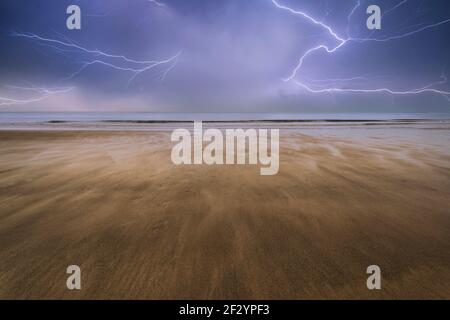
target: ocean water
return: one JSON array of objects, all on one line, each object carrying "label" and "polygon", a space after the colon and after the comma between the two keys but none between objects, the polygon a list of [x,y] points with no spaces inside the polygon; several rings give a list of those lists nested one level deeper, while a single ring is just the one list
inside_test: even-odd
[{"label": "ocean water", "polygon": [[50,113],[43,112],[39,113],[11,112],[0,112],[0,123],[30,123],[56,121],[73,122],[89,122],[112,121],[196,121],[239,121],[262,120],[301,120],[305,121],[312,120],[401,120],[405,119],[450,120],[450,113],[351,113],[321,114],[285,113],[137,113],[81,112]]}]

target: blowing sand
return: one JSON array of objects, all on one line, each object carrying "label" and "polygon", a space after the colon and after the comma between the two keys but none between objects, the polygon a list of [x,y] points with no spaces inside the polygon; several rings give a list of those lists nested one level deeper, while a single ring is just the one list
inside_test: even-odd
[{"label": "blowing sand", "polygon": [[[450,298],[450,160],[448,131],[417,129],[418,138],[403,139],[379,129],[350,132],[353,138],[325,131],[281,129],[280,171],[277,176],[261,177],[257,166],[174,166],[170,159],[170,132],[92,132],[0,131],[0,299],[112,299],[293,299]],[[82,291],[69,291],[66,287],[66,267],[73,264],[80,265],[82,272]],[[369,291],[366,286],[366,268],[374,263],[382,269],[382,291]],[[431,137],[424,141],[420,137],[425,133]]]}]

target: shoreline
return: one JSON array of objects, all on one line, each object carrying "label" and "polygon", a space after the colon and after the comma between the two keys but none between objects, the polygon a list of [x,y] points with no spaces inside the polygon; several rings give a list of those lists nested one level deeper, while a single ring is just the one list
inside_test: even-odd
[{"label": "shoreline", "polygon": [[[279,128],[285,130],[301,130],[366,129],[422,129],[445,130],[450,129],[450,120],[422,119],[375,120],[337,120],[330,119],[326,120],[244,120],[240,121],[234,120],[209,120],[201,121],[205,127],[222,129],[233,128]],[[50,120],[48,121],[20,122],[4,122],[0,123],[0,131],[108,131],[164,131],[173,130],[179,128],[192,128],[195,121],[157,120],[112,120],[90,121],[76,121]]]}]

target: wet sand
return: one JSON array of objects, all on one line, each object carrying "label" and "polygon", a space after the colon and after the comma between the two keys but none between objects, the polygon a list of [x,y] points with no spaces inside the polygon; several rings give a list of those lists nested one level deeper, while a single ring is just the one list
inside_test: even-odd
[{"label": "wet sand", "polygon": [[[259,176],[259,166],[174,166],[170,159],[170,132],[162,131],[135,132],[127,131],[0,131],[0,299],[297,299],[359,299],[450,298],[450,150],[449,130],[416,129],[400,138],[401,128],[391,134],[380,129],[340,133],[324,130],[297,130],[290,125],[289,130],[281,130],[280,172],[277,176]],[[69,291],[66,287],[66,268],[74,263],[82,269],[82,291]],[[382,269],[382,291],[369,291],[366,286],[366,268],[374,263]]]}]

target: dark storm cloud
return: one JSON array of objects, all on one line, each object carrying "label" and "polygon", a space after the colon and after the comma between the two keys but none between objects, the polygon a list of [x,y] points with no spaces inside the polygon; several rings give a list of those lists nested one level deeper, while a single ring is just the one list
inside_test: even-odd
[{"label": "dark storm cloud", "polygon": [[[336,45],[335,40],[322,28],[301,17],[276,8],[270,0],[172,0],[160,1],[165,6],[159,6],[147,0],[73,1],[41,0],[37,1],[7,0],[0,3],[0,96],[13,95],[26,98],[30,93],[12,89],[6,85],[63,88],[74,87],[73,91],[31,103],[10,106],[8,110],[120,110],[231,112],[242,111],[255,112],[406,112],[447,112],[450,108],[450,103],[441,95],[428,93],[422,95],[394,96],[383,93],[334,93],[312,94],[295,85],[281,80],[290,74],[304,51],[321,44]],[[350,83],[358,88],[372,88],[387,87],[397,90],[420,88],[439,81],[450,59],[450,22],[405,38],[387,42],[350,43],[333,54],[319,52],[307,58],[298,78],[328,85],[320,80],[359,77]],[[340,35],[345,36],[348,30],[353,37],[363,38],[368,37],[383,38],[415,30],[423,26],[450,18],[450,4],[444,0],[422,1],[410,0],[383,17],[382,31],[373,32],[366,29],[366,9],[369,4],[377,4],[386,12],[402,1],[363,1],[348,23],[348,16],[357,1],[280,1],[279,2],[305,12],[330,26]],[[90,65],[78,72],[84,63],[95,60],[97,56],[72,48],[62,48],[51,43],[13,36],[12,32],[38,35],[44,38],[76,43],[84,48],[127,57],[136,60],[164,60],[181,52],[176,65],[161,79],[170,65],[162,65],[136,75],[126,70],[119,70],[100,64]],[[82,9],[82,31],[69,31],[66,27],[66,7],[77,3]],[[107,58],[103,61],[125,68],[143,66]],[[435,84],[438,90],[450,90],[447,84]]]}]

